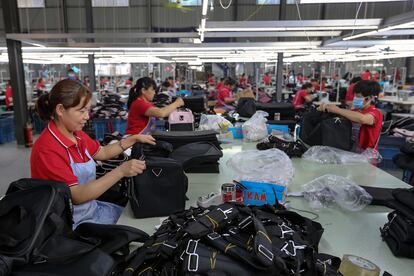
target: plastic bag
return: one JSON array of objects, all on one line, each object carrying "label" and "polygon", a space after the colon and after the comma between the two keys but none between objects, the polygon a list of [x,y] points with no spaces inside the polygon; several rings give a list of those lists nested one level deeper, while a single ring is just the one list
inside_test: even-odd
[{"label": "plastic bag", "polygon": [[262,182],[278,184],[288,186],[294,175],[294,170],[292,162],[288,156],[282,151],[275,148],[261,151],[257,150],[249,150],[237,153],[230,158],[227,162],[227,166],[231,167],[236,173],[233,179],[240,180]]},{"label": "plastic bag", "polygon": [[242,129],[243,135],[246,141],[259,141],[266,138],[268,135],[267,125],[266,124],[267,120],[266,118],[269,114],[263,111],[259,110],[247,121],[243,124]]},{"label": "plastic bag", "polygon": [[213,130],[219,132],[223,129],[228,129],[229,127],[233,127],[232,123],[226,119],[221,116],[217,115],[210,115],[202,114],[200,119],[199,130]]},{"label": "plastic bag", "polygon": [[302,158],[307,160],[316,162],[324,164],[340,164],[363,163],[369,163],[376,164],[381,162],[382,158],[378,151],[374,149],[369,148],[364,151],[360,154],[346,151],[339,149],[327,146],[313,146],[306,151],[302,156]]},{"label": "plastic bag", "polygon": [[310,207],[313,209],[319,210],[323,208],[328,207],[335,203],[345,210],[356,211],[360,211],[372,202],[372,196],[350,179],[340,176],[328,174],[317,178],[308,183],[303,186],[304,196],[309,203]]}]

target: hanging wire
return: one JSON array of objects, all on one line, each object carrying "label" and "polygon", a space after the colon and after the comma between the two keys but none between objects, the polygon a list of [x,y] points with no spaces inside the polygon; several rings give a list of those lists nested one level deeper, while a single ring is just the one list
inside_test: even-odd
[{"label": "hanging wire", "polygon": [[[354,22],[354,26],[356,25],[357,17],[358,19],[359,12],[363,3],[363,1],[361,1],[358,7],[355,18]],[[353,29],[351,35],[352,37],[353,33],[354,35],[355,29]]]},{"label": "hanging wire", "polygon": [[222,0],[219,1],[219,2],[221,6],[223,9],[227,9],[231,6],[232,2],[232,0],[229,0],[229,2],[227,6],[224,6],[222,2]]},{"label": "hanging wire", "polygon": [[267,4],[269,0],[265,0],[267,1],[263,2],[263,4],[260,4],[258,8],[251,14],[245,19],[242,21],[247,21],[249,20],[256,14],[266,5],[267,5]]},{"label": "hanging wire", "polygon": [[[296,0],[295,1],[295,3],[298,15],[300,21],[302,21],[302,19],[299,6],[298,2],[300,1]],[[304,32],[308,41],[310,45],[311,47],[312,45],[311,41],[306,30],[304,28]]]}]

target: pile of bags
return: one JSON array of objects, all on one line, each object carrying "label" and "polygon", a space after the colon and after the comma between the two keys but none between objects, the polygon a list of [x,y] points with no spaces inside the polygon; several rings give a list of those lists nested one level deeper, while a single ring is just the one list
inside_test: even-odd
[{"label": "pile of bags", "polygon": [[97,106],[92,109],[92,118],[96,118],[111,119],[118,118],[126,120],[128,116],[128,112],[125,108],[125,104],[121,100],[121,96],[113,92],[103,91],[101,93],[101,101],[97,105]]}]

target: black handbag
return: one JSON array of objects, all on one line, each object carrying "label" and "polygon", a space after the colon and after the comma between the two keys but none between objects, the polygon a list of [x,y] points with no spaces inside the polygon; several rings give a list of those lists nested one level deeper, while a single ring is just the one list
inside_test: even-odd
[{"label": "black handbag", "polygon": [[238,101],[236,109],[237,112],[240,116],[250,118],[256,111],[256,107],[255,100],[252,98],[240,98]]},{"label": "black handbag", "polygon": [[166,216],[178,211],[182,211],[185,207],[186,193],[188,185],[188,181],[187,177],[184,173],[182,165],[176,160],[169,158],[149,156],[145,156],[142,145],[137,143],[132,147],[131,158],[146,160],[146,168],[143,173],[133,177],[133,183],[128,188],[128,192],[133,213],[136,218],[140,218]]}]

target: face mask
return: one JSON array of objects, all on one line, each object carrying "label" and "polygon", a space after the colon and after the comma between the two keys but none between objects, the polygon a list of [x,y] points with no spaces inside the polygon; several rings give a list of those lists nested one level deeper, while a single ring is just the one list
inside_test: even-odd
[{"label": "face mask", "polygon": [[353,107],[357,109],[362,109],[364,105],[364,98],[360,98],[354,97],[353,102]]}]

